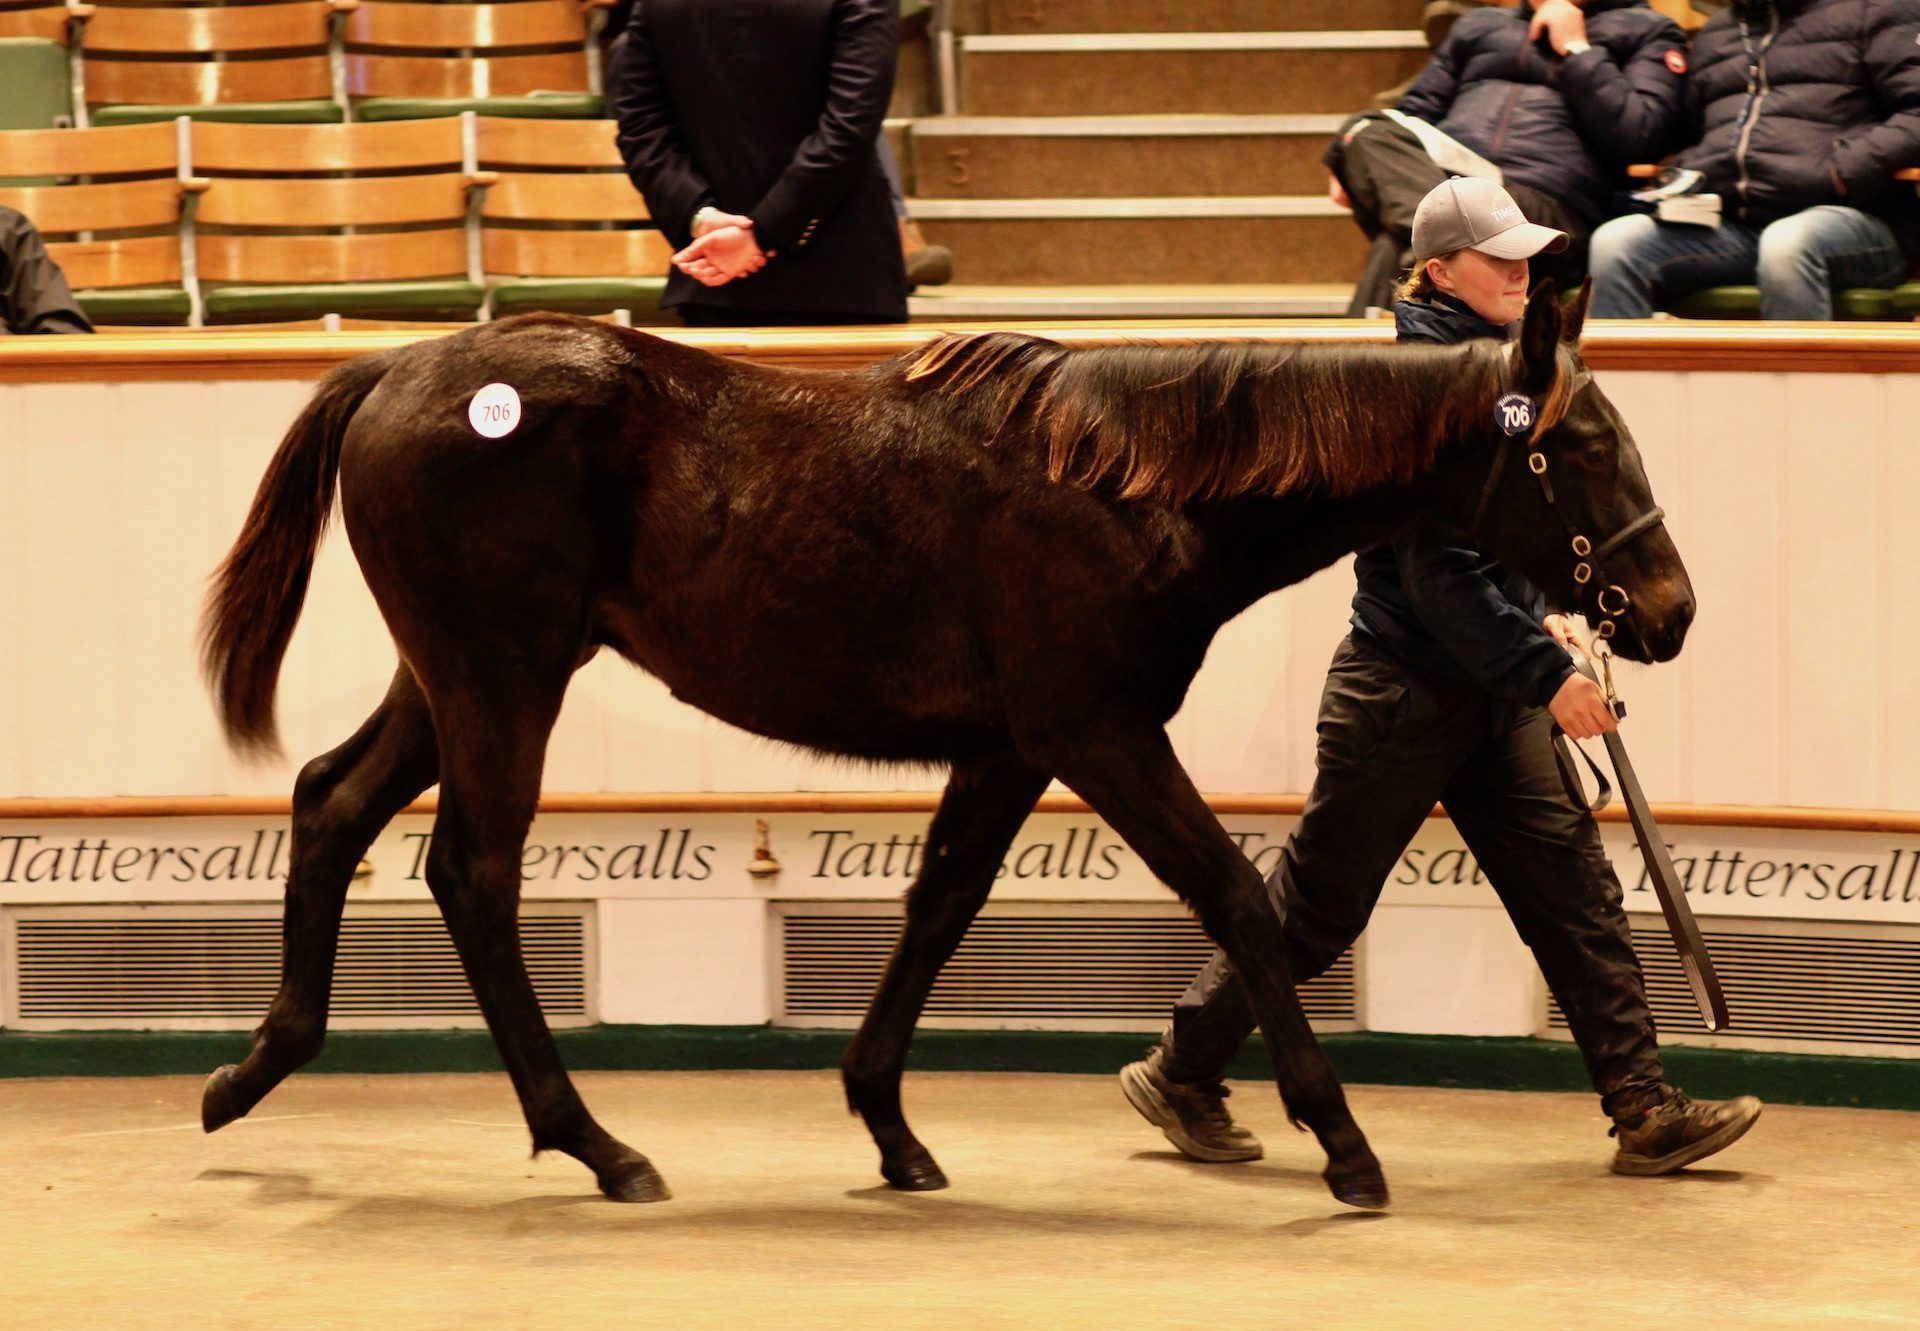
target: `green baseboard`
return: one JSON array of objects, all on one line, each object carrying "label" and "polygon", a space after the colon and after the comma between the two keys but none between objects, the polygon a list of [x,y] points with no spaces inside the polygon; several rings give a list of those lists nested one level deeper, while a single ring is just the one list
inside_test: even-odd
[{"label": "green baseboard", "polygon": [[[1578,1052],[1569,1043],[1525,1038],[1480,1038],[1359,1033],[1323,1037],[1325,1046],[1348,1083],[1539,1091],[1582,1091],[1589,1086]],[[1920,1111],[1920,1060],[1675,1047],[1663,1051],[1669,1079],[1699,1097],[1717,1098],[1749,1092],[1771,1102]],[[557,1033],[564,1058],[575,1071],[803,1070],[836,1068],[849,1033],[756,1026],[600,1026]],[[0,1077],[195,1075],[244,1055],[249,1038],[238,1033],[69,1032],[0,1034]],[[1143,1035],[1075,1032],[922,1030],[915,1038],[910,1065],[914,1070],[1110,1074],[1140,1054],[1151,1040]],[[354,1074],[498,1071],[501,1065],[485,1031],[337,1032],[309,1072]],[[1233,1078],[1261,1082],[1270,1076],[1260,1046],[1250,1043],[1229,1069]]]}]

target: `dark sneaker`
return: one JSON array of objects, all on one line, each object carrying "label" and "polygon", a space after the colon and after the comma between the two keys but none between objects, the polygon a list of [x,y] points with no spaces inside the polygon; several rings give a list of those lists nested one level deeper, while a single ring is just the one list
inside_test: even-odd
[{"label": "dark sneaker", "polygon": [[1143,1117],[1162,1130],[1169,1141],[1189,1159],[1210,1163],[1244,1162],[1262,1158],[1264,1148],[1252,1134],[1234,1123],[1224,1103],[1227,1090],[1218,1082],[1191,1084],[1173,1083],[1162,1074],[1163,1050],[1156,1048],[1145,1060],[1128,1065],[1119,1076],[1126,1098]]},{"label": "dark sneaker", "polygon": [[1673,1172],[1726,1148],[1745,1134],[1761,1114],[1762,1104],[1756,1097],[1744,1096],[1725,1102],[1692,1101],[1684,1092],[1666,1086],[1661,1103],[1638,1115],[1617,1121],[1610,1131],[1620,1143],[1611,1168],[1617,1174],[1652,1177]]}]

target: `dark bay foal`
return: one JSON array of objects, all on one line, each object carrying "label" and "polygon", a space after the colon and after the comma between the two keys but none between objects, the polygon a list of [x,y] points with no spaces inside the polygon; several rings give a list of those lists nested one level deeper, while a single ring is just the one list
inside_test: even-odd
[{"label": "dark bay foal", "polygon": [[[844,1062],[845,1090],[879,1145],[882,1175],[899,1189],[940,1188],[946,1179],[904,1120],[899,1087],[909,1040],[931,985],[987,897],[996,866],[1051,777],[1073,788],[1190,907],[1244,976],[1290,1117],[1321,1140],[1333,1195],[1359,1207],[1386,1203],[1385,1179],[1295,998],[1274,906],[1177,761],[1165,732],[1219,626],[1263,596],[1419,519],[1463,528],[1573,609],[1590,604],[1596,580],[1630,601],[1614,640],[1623,655],[1662,660],[1677,651],[1693,606],[1687,580],[1665,529],[1647,522],[1613,553],[1608,577],[1578,582],[1564,523],[1608,531],[1652,504],[1631,439],[1577,360],[1578,320],[1538,297],[1517,348],[1252,345],[1071,349],[1014,333],[955,337],[857,373],[803,373],[740,364],[648,335],[563,316],[526,316],[347,364],[328,377],[278,450],[214,590],[205,627],[206,662],[232,742],[272,746],[274,686],[337,486],[353,548],[401,657],[384,702],[345,744],[307,764],[296,783],[283,983],[245,1061],[212,1074],[202,1108],[208,1131],[243,1115],[322,1046],[341,907],[355,864],[388,819],[437,780],[442,790],[426,875],[523,1105],[536,1147],[574,1155],[616,1200],[667,1196],[650,1162],[599,1127],[571,1085],[529,983],[516,931],[522,841],[534,816],[548,736],[573,672],[608,647],[664,680],[679,698],[748,731],[831,753],[951,765],[896,953]],[[469,419],[476,392],[499,382],[518,390],[518,425],[488,438]],[[1550,467],[1556,498],[1497,442],[1515,430],[1514,394],[1530,404],[1525,449]]]}]

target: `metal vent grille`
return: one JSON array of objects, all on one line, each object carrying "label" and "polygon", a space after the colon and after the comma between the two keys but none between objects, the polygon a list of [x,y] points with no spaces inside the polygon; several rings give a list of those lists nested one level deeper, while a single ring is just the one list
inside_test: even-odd
[{"label": "metal vent grille", "polygon": [[[1702,931],[1727,994],[1733,1026],[1717,1043],[1780,1042],[1886,1046],[1920,1052],[1920,931],[1894,926],[1840,926],[1803,921],[1717,920]],[[1664,1038],[1698,1042],[1702,1032],[1693,998],[1662,920],[1657,916],[1632,916],[1630,921],[1646,978],[1650,1006]],[[1548,1029],[1565,1033],[1566,1021],[1557,1004],[1549,997]]]},{"label": "metal vent grille", "polygon": [[[975,923],[932,991],[925,1013],[933,1024],[1011,1024],[1074,1029],[1156,1029],[1167,1020],[1168,1009],[1212,955],[1213,945],[1196,923],[1182,913],[1128,914],[1103,904],[1038,911],[1031,908],[988,909]],[[792,1024],[850,1024],[864,1014],[897,939],[902,919],[899,906],[854,909],[795,905],[784,911],[782,962],[784,993],[782,1020]],[[1326,974],[1300,990],[1306,1012],[1319,1029],[1352,1029],[1357,1017],[1354,957],[1349,952]]]},{"label": "metal vent grille", "polygon": [[[281,956],[279,908],[211,907],[191,909],[21,909],[14,920],[8,1023],[27,1029],[126,1028],[250,1028],[263,1016],[278,986]],[[341,929],[330,1011],[331,1024],[345,1028],[472,1026],[483,1024],[452,942],[432,906],[350,906]],[[586,907],[540,903],[522,913],[521,946],[545,1011],[554,1024],[583,1024],[590,1018]]]}]

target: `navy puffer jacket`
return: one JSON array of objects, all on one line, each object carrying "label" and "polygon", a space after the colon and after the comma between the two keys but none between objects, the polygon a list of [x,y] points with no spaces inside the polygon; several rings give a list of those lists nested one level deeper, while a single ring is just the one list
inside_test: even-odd
[{"label": "navy puffer jacket", "polygon": [[1591,225],[1602,220],[1627,165],[1660,160],[1682,141],[1686,55],[1682,30],[1639,0],[1588,0],[1584,6],[1590,51],[1563,59],[1553,53],[1545,38],[1530,44],[1526,38],[1533,8],[1530,0],[1516,8],[1484,8],[1463,15],[1398,109],[1434,125],[1499,166],[1508,179],[1549,194]]},{"label": "navy puffer jacket", "polygon": [[[1528,705],[1545,706],[1574,671],[1571,659],[1543,628],[1547,602],[1530,584],[1480,553],[1433,529],[1421,526],[1356,556],[1352,624],[1355,644],[1421,677],[1476,684],[1491,694]],[[1454,297],[1439,293],[1426,301],[1400,301],[1395,307],[1397,341],[1457,344],[1479,338],[1510,339],[1518,327],[1490,324]]]},{"label": "navy puffer jacket", "polygon": [[1689,109],[1697,142],[1678,157],[1679,164],[1705,172],[1707,190],[1722,195],[1728,215],[1758,227],[1811,206],[1840,202],[1887,219],[1911,258],[1920,246],[1920,203],[1911,184],[1893,179],[1899,169],[1920,166],[1920,0],[1744,0],[1711,20],[1696,36]]}]

